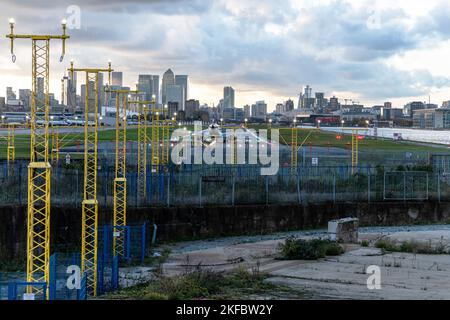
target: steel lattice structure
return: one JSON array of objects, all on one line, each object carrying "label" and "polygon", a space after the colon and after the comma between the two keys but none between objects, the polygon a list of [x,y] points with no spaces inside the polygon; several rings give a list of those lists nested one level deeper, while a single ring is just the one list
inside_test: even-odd
[{"label": "steel lattice structure", "polygon": [[[32,45],[32,72],[31,127],[30,162],[28,168],[28,185],[27,226],[27,283],[44,282],[48,284],[49,278],[50,234],[50,182],[51,166],[49,162],[49,61],[50,40],[55,39],[62,40],[62,55],[60,60],[62,61],[65,53],[65,42],[69,37],[66,33],[66,21],[62,21],[62,35],[36,35],[26,34],[22,35],[14,34],[14,21],[10,19],[10,34],[6,35],[10,40],[12,58],[15,63],[14,44],[14,39],[31,39]],[[34,293],[41,290],[30,285],[26,287],[28,293]]]},{"label": "steel lattice structure", "polygon": [[291,173],[293,174],[297,173],[298,159],[298,130],[296,126],[296,125],[295,121],[294,123],[291,130]]},{"label": "steel lattice structure", "polygon": [[8,124],[8,128],[7,145],[7,159],[8,165],[13,162],[15,161],[15,125],[13,124]]},{"label": "steel lattice structure", "polygon": [[127,204],[126,197],[127,199],[126,158],[127,148],[126,150],[127,139],[126,135],[127,129],[127,111],[130,99],[132,94],[136,95],[136,101],[138,98],[138,90],[123,90],[107,90],[107,92],[116,93],[116,130],[115,163],[114,196],[114,203],[113,226],[115,230],[113,238],[113,254],[124,257],[126,252],[125,244],[125,230],[123,229],[127,224],[126,212]]},{"label": "steel lattice structure", "polygon": [[[99,80],[100,73],[104,72],[108,72],[109,84],[111,81],[111,74],[112,70],[110,61],[107,69],[77,68],[73,68],[73,61],[69,70],[73,79],[74,77],[74,72],[84,72],[86,87],[85,93],[84,132],[84,192],[82,204],[81,267],[81,272],[87,276],[87,291],[89,295],[97,296],[97,264],[98,242],[98,202],[97,198],[98,142],[99,102],[100,93],[99,90],[100,85]],[[92,85],[94,90],[89,90]]]},{"label": "steel lattice structure", "polygon": [[160,116],[159,111],[155,108],[155,104],[154,102],[152,109],[152,115],[151,138],[151,151],[152,167],[151,172],[156,174],[159,170],[159,165],[161,161],[160,156],[159,148],[160,142]]},{"label": "steel lattice structure", "polygon": [[358,155],[359,143],[358,130],[353,129],[352,132],[352,140],[351,144],[352,148],[352,174],[355,174],[357,169],[358,163]]}]

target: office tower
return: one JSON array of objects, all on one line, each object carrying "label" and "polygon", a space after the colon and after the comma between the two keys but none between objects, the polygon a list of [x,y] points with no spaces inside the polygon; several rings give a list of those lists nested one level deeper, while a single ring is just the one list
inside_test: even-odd
[{"label": "office tower", "polygon": [[112,72],[112,85],[115,86],[122,87],[123,85],[123,73],[121,72]]},{"label": "office tower", "polygon": [[248,105],[246,105],[243,107],[244,111],[244,115],[246,118],[250,118],[251,116],[251,109],[250,105],[246,104]]},{"label": "office tower", "polygon": [[224,87],[223,94],[223,107],[226,108],[234,108],[235,106],[235,93],[234,89],[230,86],[226,86],[228,87]]},{"label": "office tower", "polygon": [[285,103],[284,110],[288,112],[294,110],[294,101],[290,99],[288,99]]},{"label": "office tower", "polygon": [[335,111],[341,108],[340,107],[339,101],[337,97],[333,96],[334,97],[330,98],[329,107],[330,107],[330,111]]},{"label": "office tower", "polygon": [[325,106],[325,102],[324,93],[322,92],[316,92],[315,95],[315,107],[316,111],[321,112]]},{"label": "office tower", "polygon": [[254,119],[255,118],[265,119],[267,112],[267,104],[264,102],[266,101],[257,101],[256,103],[252,105],[251,115]]},{"label": "office tower", "polygon": [[178,111],[183,110],[184,110],[185,104],[184,88],[182,86],[173,84],[171,85],[165,85],[166,103],[167,104],[170,102],[177,102],[178,104]]},{"label": "office tower", "polygon": [[16,98],[16,94],[14,92],[12,87],[7,87],[6,90],[6,99],[9,100],[15,100]]},{"label": "office tower", "polygon": [[31,90],[29,89],[19,89],[19,99],[22,103],[25,111],[29,111],[31,108]]},{"label": "office tower", "polygon": [[189,87],[188,82],[188,75],[176,75],[175,78],[175,84],[178,85],[182,86],[184,91],[185,100],[188,100],[189,98],[188,91]]},{"label": "office tower", "polygon": [[155,99],[158,104],[159,100],[159,76],[157,75],[139,75],[138,82],[139,91],[145,93],[145,100],[149,101],[151,100],[153,95],[155,95]]},{"label": "office tower", "polygon": [[163,74],[162,83],[162,102],[163,104],[167,104],[168,103],[167,96],[167,86],[176,84],[175,83],[175,80],[173,71],[170,69],[169,69]]}]

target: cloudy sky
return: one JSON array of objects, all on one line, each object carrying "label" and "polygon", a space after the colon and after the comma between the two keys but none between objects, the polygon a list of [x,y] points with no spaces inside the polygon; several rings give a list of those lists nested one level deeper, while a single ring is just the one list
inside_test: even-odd
[{"label": "cloudy sky", "polygon": [[[446,0],[357,0],[153,0],[3,0],[0,4],[0,20],[3,24],[3,34],[8,33],[8,18],[15,17],[17,33],[59,33],[61,19],[65,17],[69,22],[71,39],[67,42],[67,54],[63,63],[59,63],[60,43],[55,41],[52,46],[51,73],[51,91],[60,97],[60,79],[70,60],[74,59],[79,67],[105,67],[109,58],[116,70],[123,71],[126,84],[133,85],[139,73],[161,74],[169,67],[177,74],[188,74],[190,78],[190,98],[197,98],[203,103],[217,103],[221,97],[224,84],[236,88],[236,102],[238,106],[264,99],[269,103],[269,108],[290,97],[296,100],[301,87],[308,84],[318,91],[370,105],[392,100],[397,108],[412,100],[428,101],[428,95],[436,104],[450,99],[450,6]],[[30,41],[18,40],[15,47],[17,58],[15,65],[11,61],[8,41],[4,38],[0,42],[0,94],[4,95],[5,87],[26,88],[31,86]],[[74,16],[74,8],[80,10],[80,17]]]}]

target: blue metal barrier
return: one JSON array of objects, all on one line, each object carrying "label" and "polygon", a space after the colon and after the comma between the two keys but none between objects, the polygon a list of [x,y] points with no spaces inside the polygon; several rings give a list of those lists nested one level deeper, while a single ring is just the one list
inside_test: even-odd
[{"label": "blue metal barrier", "polygon": [[[10,282],[8,286],[8,300],[46,300],[47,288],[47,284],[44,282]],[[27,296],[26,291],[27,287],[31,287],[36,288],[41,291],[36,294],[34,293]],[[22,295],[22,299],[18,298]]]}]

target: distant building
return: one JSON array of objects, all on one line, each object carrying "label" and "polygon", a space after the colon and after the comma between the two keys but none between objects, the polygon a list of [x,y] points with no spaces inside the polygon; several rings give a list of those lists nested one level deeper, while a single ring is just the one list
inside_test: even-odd
[{"label": "distant building", "polygon": [[183,87],[185,100],[188,100],[189,98],[188,92],[189,86],[188,79],[188,75],[176,75],[175,78],[175,84],[180,86]]},{"label": "distant building", "polygon": [[226,120],[235,120],[235,108],[224,108],[223,111],[223,118]]},{"label": "distant building", "polygon": [[251,107],[250,105],[246,105],[243,107],[244,113],[245,118],[250,118],[251,116]]},{"label": "distant building", "polygon": [[173,84],[175,85],[166,85],[165,88],[165,93],[166,105],[170,102],[177,102],[178,104],[178,111],[185,110],[185,100],[184,89],[182,86]]},{"label": "distant building", "polygon": [[169,102],[167,103],[169,116],[172,117],[173,117],[176,113],[178,117],[179,111],[179,106],[178,102]]},{"label": "distant building", "polygon": [[252,105],[251,110],[251,116],[254,118],[265,119],[267,114],[267,104],[263,101],[257,101],[256,103]]},{"label": "distant building", "polygon": [[167,104],[169,102],[167,99],[167,87],[171,85],[175,85],[175,79],[173,71],[170,69],[168,69],[163,75],[162,82],[162,86],[161,90],[162,96],[162,102],[163,104]]},{"label": "distant building", "polygon": [[121,72],[112,72],[112,85],[115,86],[122,87],[123,85],[123,73]]},{"label": "distant building", "polygon": [[426,129],[450,129],[450,108],[430,108],[426,109],[414,110],[413,115],[413,126],[417,128]]},{"label": "distant building", "polygon": [[339,101],[337,97],[333,96],[331,99],[330,97],[329,106],[330,111],[336,111],[340,109],[340,106]]},{"label": "distant building", "polygon": [[223,107],[226,108],[235,108],[235,93],[234,89],[230,86],[226,86],[228,87],[224,87],[223,94]]},{"label": "distant building", "polygon": [[159,101],[159,76],[157,75],[150,75],[144,74],[138,76],[138,85],[139,91],[144,93],[145,95],[144,96],[145,100],[149,101],[151,100],[153,95],[155,95],[155,99],[157,104]]},{"label": "distant building", "polygon": [[19,89],[19,100],[22,101],[23,107],[25,111],[30,111],[31,109],[31,90],[29,89]]},{"label": "distant building", "polygon": [[200,105],[199,100],[191,99],[189,100],[187,100],[185,106],[185,110],[186,118],[189,119],[194,118],[196,113],[200,110],[199,109]]}]

